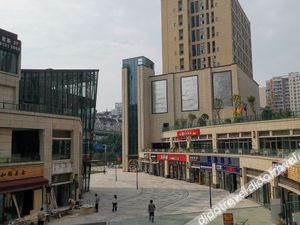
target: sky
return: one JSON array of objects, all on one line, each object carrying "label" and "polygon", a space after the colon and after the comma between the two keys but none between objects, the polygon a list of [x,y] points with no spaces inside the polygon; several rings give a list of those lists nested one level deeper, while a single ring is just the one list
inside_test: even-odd
[{"label": "sky", "polygon": [[[122,59],[144,55],[154,61],[156,74],[160,74],[162,70],[161,23],[160,0],[0,0],[0,28],[16,33],[22,42],[22,61],[21,68],[26,69],[100,69],[98,84],[97,111],[111,110],[116,102],[121,102],[121,75]],[[264,85],[266,80],[274,76],[283,75],[292,72],[300,71],[300,27],[299,22],[300,0],[239,0],[251,22],[254,78],[260,85]]]}]

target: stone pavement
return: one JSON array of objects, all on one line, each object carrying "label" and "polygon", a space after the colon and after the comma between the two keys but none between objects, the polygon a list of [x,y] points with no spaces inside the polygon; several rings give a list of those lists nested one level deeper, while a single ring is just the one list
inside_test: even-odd
[{"label": "stone pavement", "polygon": [[[106,174],[94,174],[91,178],[91,192],[84,194],[84,203],[94,203],[94,194],[97,193],[100,197],[99,213],[87,215],[81,215],[78,210],[71,215],[65,216],[60,219],[52,219],[49,224],[57,225],[80,224],[90,224],[100,222],[108,221],[113,225],[127,225],[150,224],[147,218],[147,205],[152,198],[157,208],[156,212],[157,220],[155,224],[174,225],[182,225],[193,218],[202,211],[209,208],[209,187],[201,186],[197,184],[154,176],[143,173],[139,173],[139,190],[136,189],[136,173],[124,173],[119,169],[117,173],[118,182],[115,182],[115,170],[110,168]],[[269,212],[257,204],[249,200],[243,200],[238,206],[239,208],[252,207],[254,215],[260,213],[264,219]],[[227,196],[229,193],[226,191],[218,189],[212,189],[213,203],[215,203]],[[118,197],[118,212],[112,213],[112,200],[115,193]],[[253,225],[265,225],[262,221],[259,223],[253,223]],[[251,209],[244,209],[245,215]],[[211,225],[216,225],[223,224],[219,222]],[[242,211],[236,214],[242,215]],[[246,215],[241,219],[248,218]]]}]

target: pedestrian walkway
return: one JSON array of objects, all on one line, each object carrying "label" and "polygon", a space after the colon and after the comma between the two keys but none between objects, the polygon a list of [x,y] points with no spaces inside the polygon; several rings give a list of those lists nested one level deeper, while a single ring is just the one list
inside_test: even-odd
[{"label": "pedestrian walkway", "polygon": [[[139,224],[143,225],[148,223],[147,205],[152,198],[157,208],[155,213],[156,219],[155,224],[162,224],[166,225],[170,224],[179,225],[184,224],[209,207],[209,187],[201,186],[197,184],[154,176],[143,173],[139,173],[139,190],[136,189],[136,174],[123,172],[118,170],[117,183],[115,180],[115,169],[109,169],[106,174],[93,174],[91,178],[91,192],[84,194],[84,203],[93,203],[95,193],[99,194],[100,200],[99,209],[99,213],[87,215],[82,215],[78,212],[64,217],[60,219],[53,219],[49,224],[57,225],[82,224],[92,224],[107,221],[114,225],[132,225]],[[262,218],[267,218],[268,211],[257,204],[249,200],[243,200],[237,207],[254,207],[250,215],[258,215],[260,212]],[[212,202],[216,203],[230,194],[226,191],[218,189],[212,189]],[[112,201],[114,193],[118,196],[118,212],[112,213]],[[253,223],[253,225],[262,225],[265,223]],[[248,209],[244,212],[250,212]],[[220,225],[217,223],[211,225]]]}]

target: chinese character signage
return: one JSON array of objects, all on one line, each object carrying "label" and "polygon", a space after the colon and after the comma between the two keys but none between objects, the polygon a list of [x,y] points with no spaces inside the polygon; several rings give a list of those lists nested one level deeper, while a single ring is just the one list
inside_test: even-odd
[{"label": "chinese character signage", "polygon": [[185,162],[187,161],[187,157],[186,155],[176,154],[158,154],[157,156],[157,160],[158,160],[162,161],[160,160],[174,161]]},{"label": "chinese character signage", "polygon": [[72,173],[72,164],[70,162],[67,162],[63,163],[54,163],[52,166],[52,173],[53,175],[58,174],[68,173]]},{"label": "chinese character signage", "polygon": [[190,130],[185,130],[177,131],[177,137],[181,137],[194,136],[199,136],[200,134],[200,129],[188,129]]},{"label": "chinese character signage", "polygon": [[7,181],[23,179],[30,178],[38,177],[42,177],[43,175],[43,169],[42,165],[23,165],[21,166],[14,166],[4,167],[0,167],[0,182]]},{"label": "chinese character signage", "polygon": [[288,173],[288,178],[292,180],[296,181],[300,183],[300,165],[294,165],[290,167],[289,166]]},{"label": "chinese character signage", "polygon": [[200,169],[205,169],[212,170],[212,164],[209,162],[201,162],[200,165]]},{"label": "chinese character signage", "polygon": [[189,156],[189,161],[192,162],[200,162],[200,156]]},{"label": "chinese character signage", "polygon": [[21,52],[21,42],[19,40],[13,39],[9,37],[5,36],[5,34],[1,33],[0,34],[0,48],[1,48],[13,51],[19,53]]}]

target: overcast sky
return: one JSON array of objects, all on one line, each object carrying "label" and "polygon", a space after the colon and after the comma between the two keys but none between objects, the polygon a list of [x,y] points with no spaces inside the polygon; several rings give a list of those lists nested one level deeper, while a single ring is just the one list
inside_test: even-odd
[{"label": "overcast sky", "polygon": [[[0,0],[0,28],[17,33],[22,43],[22,68],[31,68],[100,69],[98,90],[97,109],[101,111],[113,108],[115,102],[121,101],[121,59],[143,55],[154,61],[157,74],[161,73],[161,45],[160,0]],[[264,85],[266,80],[276,75],[283,75],[291,72],[300,71],[300,27],[299,22],[300,0],[240,0],[242,5],[252,24],[252,41],[254,78],[259,84]]]}]

